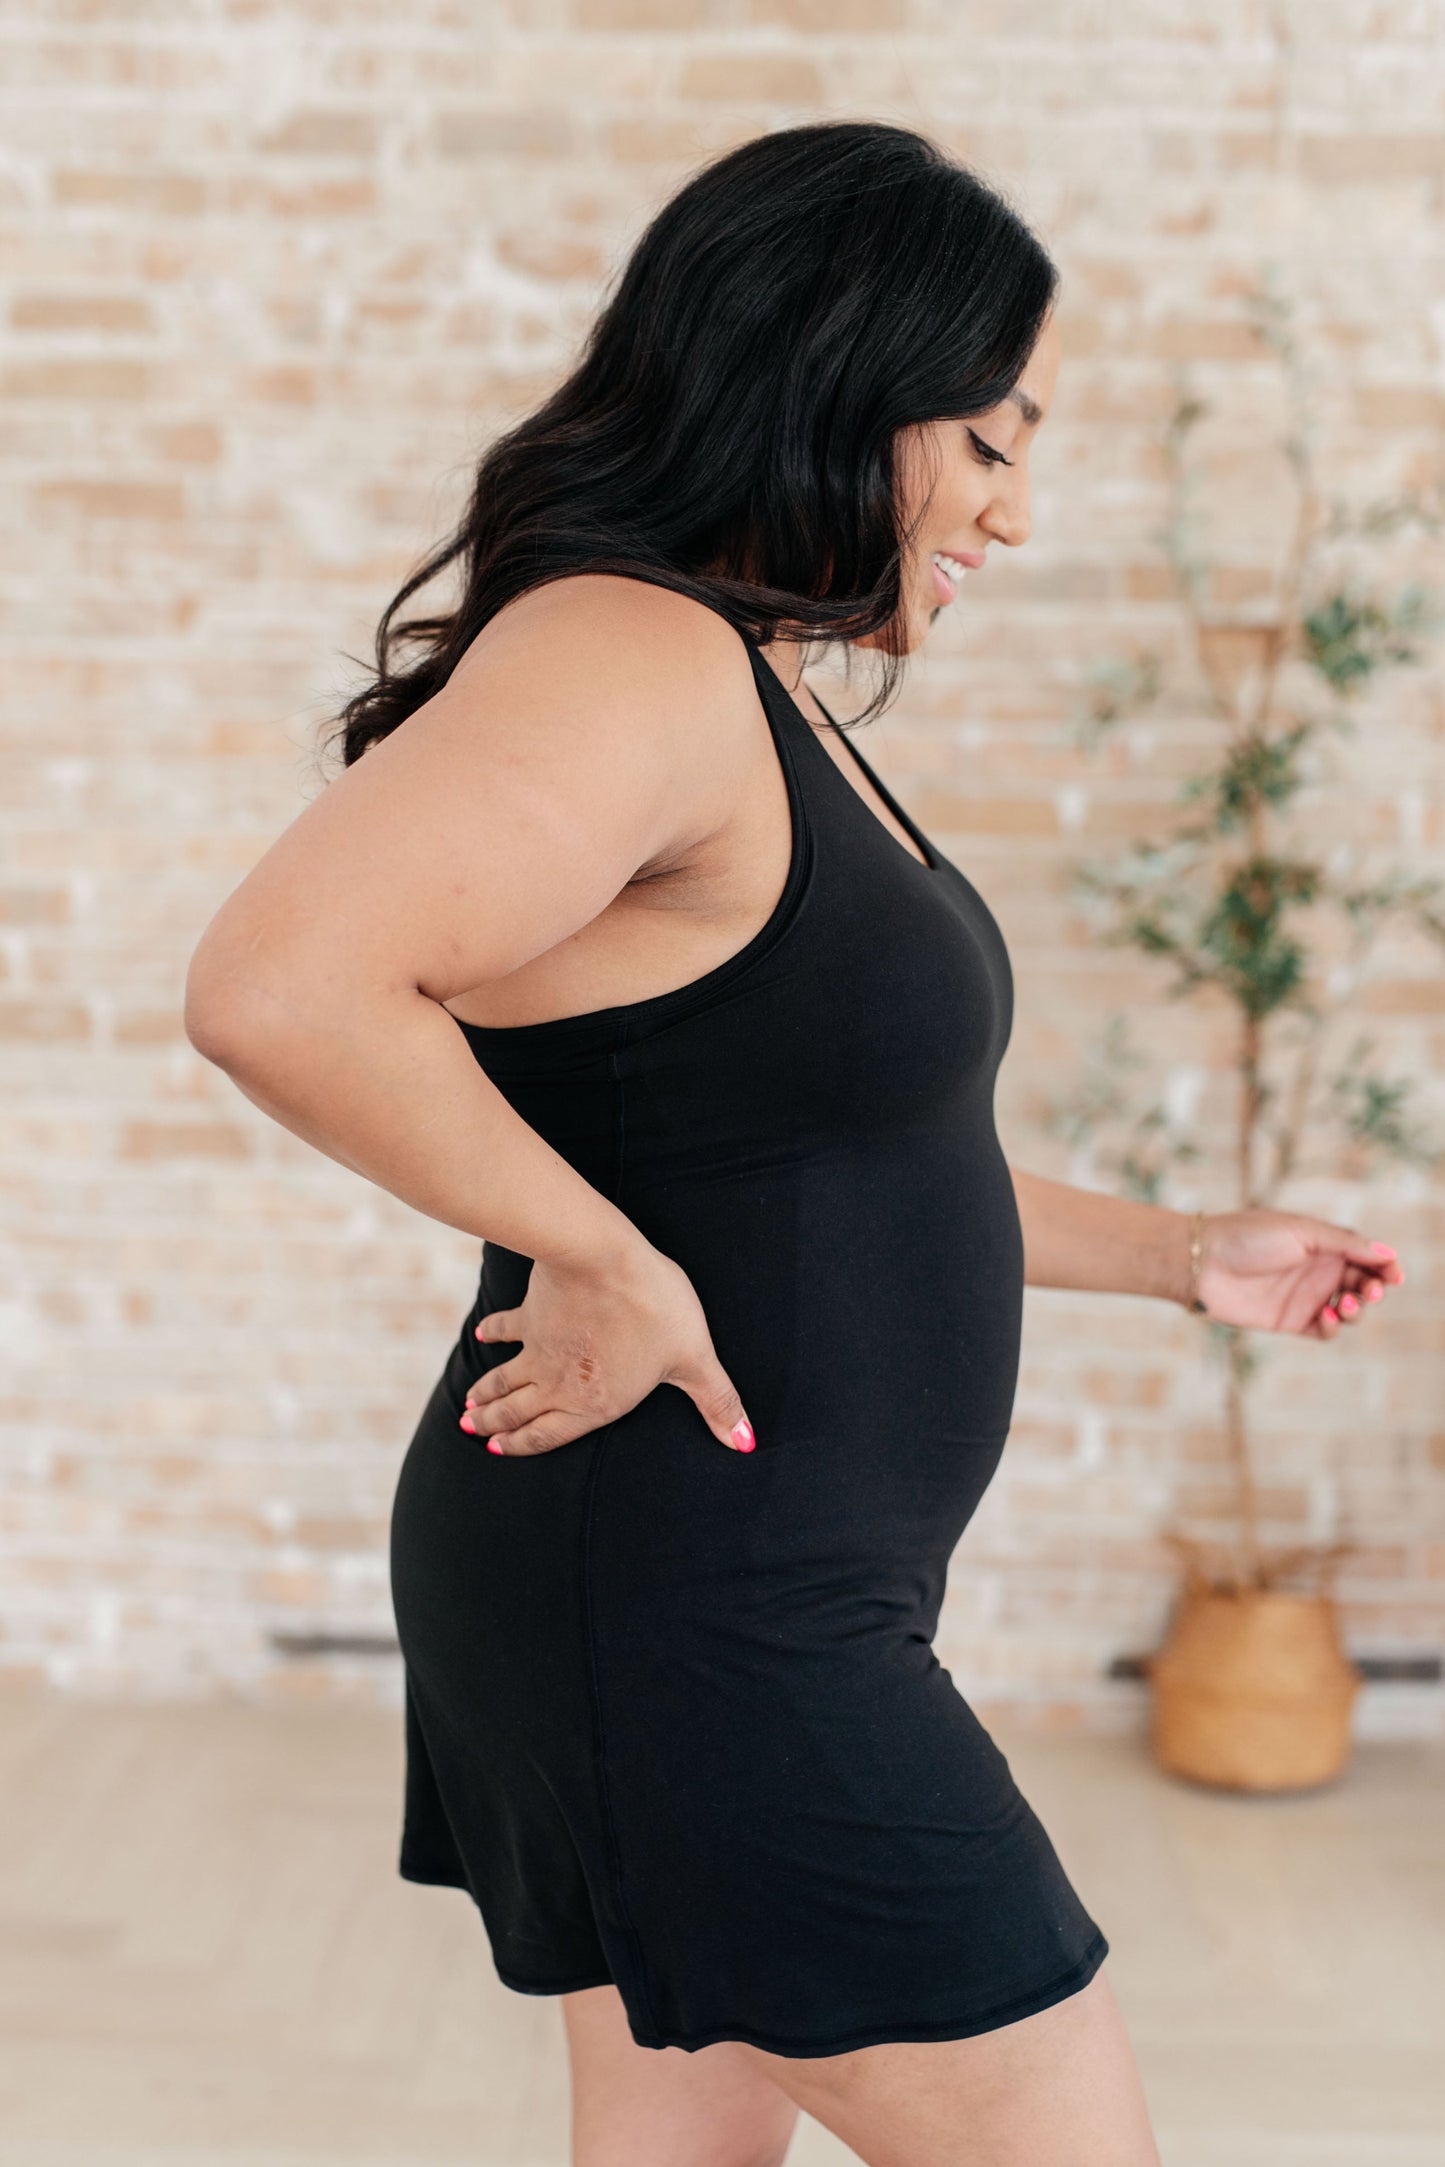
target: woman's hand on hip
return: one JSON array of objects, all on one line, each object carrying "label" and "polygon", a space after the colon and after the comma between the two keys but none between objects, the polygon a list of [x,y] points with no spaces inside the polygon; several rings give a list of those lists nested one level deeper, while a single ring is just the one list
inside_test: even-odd
[{"label": "woman's hand on hip", "polygon": [[699,1297],[682,1268],[640,1237],[623,1262],[612,1256],[604,1266],[536,1259],[520,1306],[490,1313],[475,1328],[482,1344],[521,1342],[519,1351],[475,1380],[469,1389],[461,1427],[486,1437],[489,1450],[500,1455],[536,1455],[570,1442],[626,1414],[660,1383],[671,1382],[692,1398],[714,1436],[731,1449],[751,1452],[755,1441],[738,1393],[717,1357]]}]

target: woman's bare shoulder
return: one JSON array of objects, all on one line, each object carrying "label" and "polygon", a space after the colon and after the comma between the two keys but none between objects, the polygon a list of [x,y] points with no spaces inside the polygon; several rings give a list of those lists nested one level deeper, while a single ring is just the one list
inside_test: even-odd
[{"label": "woman's bare shoulder", "polygon": [[632,579],[588,574],[531,589],[488,622],[440,692],[345,770],[279,839],[219,913],[206,937],[228,988],[270,956],[279,975],[317,989],[309,998],[352,999],[357,985],[412,984],[440,1001],[508,973],[587,926],[645,866],[670,861],[725,824],[738,798],[740,749],[757,707],[746,644],[723,618],[690,598]]},{"label": "woman's bare shoulder", "polygon": [[638,692],[661,691],[669,702],[679,694],[694,694],[703,701],[733,699],[752,677],[747,648],[740,634],[714,609],[688,595],[641,578],[609,573],[576,573],[553,579],[527,590],[491,619],[469,648],[452,680],[458,684],[464,671],[513,668],[519,660],[540,673],[539,687],[564,691],[567,680],[580,672],[602,702],[615,682],[635,700]]}]

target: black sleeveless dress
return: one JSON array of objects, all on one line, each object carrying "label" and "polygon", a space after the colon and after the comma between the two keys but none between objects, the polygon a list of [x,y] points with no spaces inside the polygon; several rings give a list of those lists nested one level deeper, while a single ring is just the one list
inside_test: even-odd
[{"label": "black sleeveless dress", "polygon": [[481,1911],[500,1979],[519,1991],[550,1995],[615,1981],[638,2043],[692,2049],[731,2037],[792,2057],[982,2033],[1054,2004],[1086,1985],[1108,1951],[1005,1762],[932,1651],[949,1559],[1002,1453],[1016,1388],[1023,1289],[1021,1225],[993,1117],[994,1076],[1012,1027],[1012,976],[1001,931],[975,888],[909,821],[846,735],[848,751],[929,858],[917,861],[847,781],[756,645],[746,640],[792,806],[792,862],[775,911],[741,951],[688,986],[637,1002],[516,1028],[460,1025],[479,1063],[522,1117],[689,1275],[757,1436],[751,1455],[724,1447],[680,1388],[661,1384],[621,1419],[541,1456],[498,1457],[458,1427],[467,1384],[517,1345],[479,1346],[476,1319],[523,1301],[531,1260],[486,1242],[479,1292],[403,1459],[391,1518],[391,1591],[405,1668],[406,1776],[400,1875],[468,1890]]}]

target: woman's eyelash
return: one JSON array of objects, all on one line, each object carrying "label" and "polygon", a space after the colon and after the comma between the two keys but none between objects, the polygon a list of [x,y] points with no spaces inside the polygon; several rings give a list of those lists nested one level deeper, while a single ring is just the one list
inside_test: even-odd
[{"label": "woman's eyelash", "polygon": [[988,463],[999,463],[1010,466],[1014,463],[993,446],[987,444],[970,428],[968,433],[973,444]]}]

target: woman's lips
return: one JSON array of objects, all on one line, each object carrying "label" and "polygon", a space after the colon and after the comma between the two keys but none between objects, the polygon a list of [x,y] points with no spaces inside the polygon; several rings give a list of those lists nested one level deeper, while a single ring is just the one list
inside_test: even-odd
[{"label": "woman's lips", "polygon": [[974,558],[954,555],[950,552],[934,552],[931,558],[931,567],[936,591],[941,602],[948,603],[955,599],[959,586],[969,570],[978,569],[984,561],[981,554]]}]

